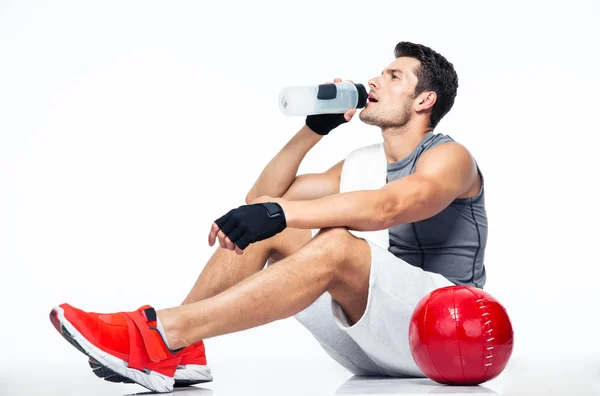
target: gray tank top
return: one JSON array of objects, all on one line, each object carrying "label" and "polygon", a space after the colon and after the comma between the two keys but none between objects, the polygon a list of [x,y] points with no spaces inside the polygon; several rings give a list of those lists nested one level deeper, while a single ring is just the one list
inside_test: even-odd
[{"label": "gray tank top", "polygon": [[[475,197],[455,200],[446,208],[435,216],[421,221],[395,226],[389,229],[390,246],[389,251],[399,258],[426,271],[439,273],[455,284],[473,286],[483,288],[486,281],[486,274],[484,262],[484,255],[487,239],[487,218],[484,199],[483,177],[478,167],[482,182],[482,188]],[[450,136],[429,132],[411,154],[399,161],[387,165],[387,181],[391,182],[413,173],[418,159],[426,151],[440,144],[454,141]]]}]

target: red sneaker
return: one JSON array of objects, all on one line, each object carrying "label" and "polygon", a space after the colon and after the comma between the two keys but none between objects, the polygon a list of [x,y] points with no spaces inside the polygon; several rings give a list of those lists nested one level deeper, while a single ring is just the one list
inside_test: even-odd
[{"label": "red sneaker", "polygon": [[151,306],[144,306],[133,312],[122,312],[111,314],[88,313],[73,307],[68,304],[61,304],[53,309],[50,314],[50,320],[59,333],[76,348],[106,368],[152,391],[159,392],[172,392],[174,383],[174,375],[183,354],[183,349],[172,351],[168,349],[156,327],[156,312]]},{"label": "red sneaker", "polygon": [[[174,388],[190,386],[201,383],[211,382],[213,379],[210,369],[207,365],[207,361],[205,353],[205,347],[202,340],[185,348],[182,352],[183,354],[174,376]],[[103,366],[90,357],[89,364],[97,376],[111,382],[129,383],[133,383],[133,381]]]},{"label": "red sneaker", "polygon": [[200,383],[209,382],[213,380],[211,372],[208,366],[205,351],[205,346],[202,340],[194,344],[190,345],[184,349],[181,359],[174,376],[175,382],[174,386],[177,387],[188,386]]}]

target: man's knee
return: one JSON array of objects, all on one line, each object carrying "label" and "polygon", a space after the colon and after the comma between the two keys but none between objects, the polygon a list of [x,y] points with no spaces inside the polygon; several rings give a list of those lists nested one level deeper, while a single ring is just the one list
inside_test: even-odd
[{"label": "man's knee", "polygon": [[339,261],[345,259],[348,252],[349,247],[359,239],[355,237],[344,227],[332,227],[330,228],[321,229],[311,242],[310,247],[314,249],[318,249],[321,254]]},{"label": "man's knee", "polygon": [[365,263],[370,263],[371,249],[370,245],[365,239],[354,236],[346,227],[331,227],[333,228],[322,229],[308,246],[319,251],[320,255],[329,259],[336,264],[336,268],[344,272],[349,268],[357,265],[361,266]]},{"label": "man's knee", "polygon": [[301,249],[310,249],[312,255],[322,257],[331,263],[338,263],[346,260],[354,245],[362,240],[353,236],[345,227],[333,227],[321,229],[313,239],[311,230],[301,229],[293,229],[289,228],[272,238],[270,261],[273,263],[282,259],[296,252]]},{"label": "man's knee", "polygon": [[371,247],[365,239],[355,236],[343,227],[335,227],[321,231],[314,239],[315,245],[323,251],[323,257],[328,258],[331,264],[332,273],[328,291],[348,315],[355,322],[362,316],[366,308],[371,270]]},{"label": "man's knee", "polygon": [[344,227],[333,227],[321,229],[315,237],[320,243],[328,244],[337,245],[348,243],[354,239],[357,239]]}]

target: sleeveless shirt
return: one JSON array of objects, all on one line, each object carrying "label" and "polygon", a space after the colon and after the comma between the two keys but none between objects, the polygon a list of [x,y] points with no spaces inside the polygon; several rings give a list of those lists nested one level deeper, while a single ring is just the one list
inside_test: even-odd
[{"label": "sleeveless shirt", "polygon": [[[393,226],[389,230],[389,252],[410,264],[426,271],[439,273],[455,284],[472,286],[483,288],[486,281],[486,274],[484,262],[484,256],[487,239],[487,217],[484,197],[483,176],[478,166],[477,167],[483,185],[476,196],[464,199],[456,199],[447,207],[439,213],[425,220]],[[399,161],[387,164],[387,179],[388,183],[414,173],[417,161],[424,152],[443,143],[455,142],[450,136],[438,133],[429,132],[422,140],[412,153]]]}]

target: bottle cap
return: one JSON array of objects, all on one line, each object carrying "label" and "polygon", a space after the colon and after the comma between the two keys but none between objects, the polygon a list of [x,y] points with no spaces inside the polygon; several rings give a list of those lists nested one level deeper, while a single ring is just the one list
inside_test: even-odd
[{"label": "bottle cap", "polygon": [[357,106],[357,108],[364,108],[366,104],[368,98],[368,94],[363,84],[354,84],[356,87],[358,91],[359,96]]}]

